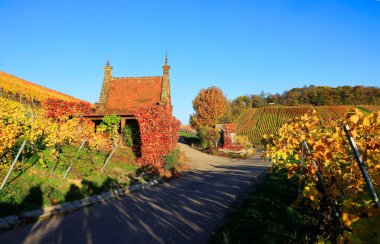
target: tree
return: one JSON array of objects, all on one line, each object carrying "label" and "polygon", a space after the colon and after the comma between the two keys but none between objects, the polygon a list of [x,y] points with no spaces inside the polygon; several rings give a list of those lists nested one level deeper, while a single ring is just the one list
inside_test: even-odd
[{"label": "tree", "polygon": [[193,101],[193,108],[195,113],[190,116],[190,123],[194,128],[198,129],[199,127],[210,126],[212,127],[220,121],[220,119],[227,115],[231,111],[229,106],[229,102],[223,94],[222,90],[214,86],[205,89],[201,89],[197,96]]},{"label": "tree", "polygon": [[276,93],[277,94],[268,94],[266,98],[268,104],[273,103],[271,104],[275,104],[277,105],[282,104],[282,98],[280,94]]},{"label": "tree", "polygon": [[232,114],[234,118],[235,119],[241,115],[245,110],[252,108],[252,101],[250,97],[246,96],[240,96],[236,98],[231,102],[231,108]]},{"label": "tree", "polygon": [[216,148],[218,141],[220,137],[219,131],[217,129],[210,127],[206,126],[198,129],[198,133],[197,134],[200,140],[200,145],[203,150],[206,149]]},{"label": "tree", "polygon": [[262,107],[266,105],[267,105],[262,91],[261,95],[252,95],[251,98],[252,103],[252,107],[257,108]]}]

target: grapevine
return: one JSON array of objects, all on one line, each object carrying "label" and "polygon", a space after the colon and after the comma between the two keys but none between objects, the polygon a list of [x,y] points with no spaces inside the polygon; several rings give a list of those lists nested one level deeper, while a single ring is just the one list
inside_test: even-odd
[{"label": "grapevine", "polygon": [[[278,130],[278,134],[267,137],[269,143],[266,147],[266,156],[272,160],[274,170],[286,169],[289,178],[298,177],[302,188],[301,198],[306,199],[306,204],[323,214],[323,199],[330,199],[340,212],[341,221],[345,227],[344,233],[338,237],[338,241],[347,240],[354,240],[351,238],[370,238],[361,236],[363,228],[368,228],[379,237],[380,226],[377,221],[380,217],[380,211],[374,204],[367,189],[360,171],[354,160],[343,130],[343,125],[348,125],[351,129],[351,133],[365,162],[369,174],[377,191],[379,192],[380,180],[380,112],[364,115],[359,109],[352,109],[344,115],[341,119],[326,121],[315,112],[306,114],[300,117],[296,118],[285,124]],[[304,139],[311,148],[311,155],[305,155],[300,144]],[[321,183],[317,176],[317,171],[321,172],[327,190],[323,193],[320,187]],[[314,160],[317,167],[313,164]]]}]

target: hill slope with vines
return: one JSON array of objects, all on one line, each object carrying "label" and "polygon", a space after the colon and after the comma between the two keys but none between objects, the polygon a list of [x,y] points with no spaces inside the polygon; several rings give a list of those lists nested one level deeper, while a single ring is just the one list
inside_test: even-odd
[{"label": "hill slope with vines", "polygon": [[380,106],[372,105],[353,106],[347,105],[341,105],[337,106],[275,106],[247,109],[236,121],[238,134],[247,136],[252,143],[259,145],[264,135],[268,135],[275,134],[279,128],[289,120],[303,115],[306,113],[315,111],[323,121],[329,121],[339,119],[351,108],[358,108],[366,114],[380,110]]},{"label": "hill slope with vines", "polygon": [[17,77],[13,75],[0,71],[0,96],[10,99],[15,100],[21,101],[29,103],[31,102],[39,104],[43,101],[49,98],[58,99],[66,101],[71,101],[78,102],[82,100],[54,90],[36,84]]}]

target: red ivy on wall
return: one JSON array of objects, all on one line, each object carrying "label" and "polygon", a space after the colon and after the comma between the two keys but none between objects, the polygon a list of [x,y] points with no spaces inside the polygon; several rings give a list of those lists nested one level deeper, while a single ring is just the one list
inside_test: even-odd
[{"label": "red ivy on wall", "polygon": [[230,150],[235,151],[237,151],[245,149],[245,146],[239,144],[235,142],[234,144],[231,137],[231,133],[236,133],[236,128],[237,128],[236,124],[232,123],[233,124],[223,124],[222,128],[223,128],[224,133],[223,134],[223,145],[221,145],[221,148]]},{"label": "red ivy on wall", "polygon": [[139,124],[141,141],[141,158],[140,160],[143,165],[152,166],[157,169],[162,169],[164,161],[164,157],[168,152],[176,147],[178,140],[178,131],[181,123],[168,111],[161,107],[152,105],[154,106],[146,106],[138,108],[135,114]]},{"label": "red ivy on wall", "polygon": [[84,102],[71,102],[58,99],[57,99],[50,98],[43,101],[42,106],[44,109],[48,118],[53,118],[59,120],[63,120],[67,119],[71,117],[77,116],[88,113],[91,111],[91,107],[90,103]]}]

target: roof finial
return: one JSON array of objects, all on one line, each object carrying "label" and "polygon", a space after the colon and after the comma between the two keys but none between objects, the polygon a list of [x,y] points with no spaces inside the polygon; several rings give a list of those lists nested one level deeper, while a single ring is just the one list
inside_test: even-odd
[{"label": "roof finial", "polygon": [[166,66],[168,61],[167,54],[167,50],[166,50],[165,63]]},{"label": "roof finial", "polygon": [[107,57],[106,66],[109,66],[109,55],[107,53]]}]

